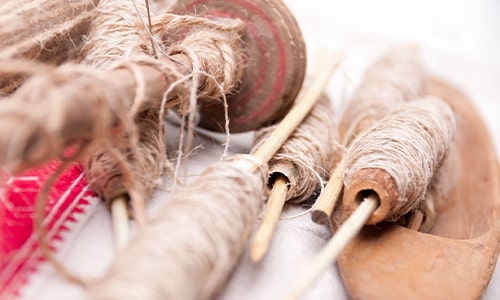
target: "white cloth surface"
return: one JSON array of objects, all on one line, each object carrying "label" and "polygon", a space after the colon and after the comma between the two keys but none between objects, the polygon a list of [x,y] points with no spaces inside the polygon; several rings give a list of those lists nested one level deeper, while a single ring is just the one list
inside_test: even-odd
[{"label": "white cloth surface", "polygon": [[[316,59],[322,51],[343,50],[347,56],[341,72],[327,90],[332,95],[335,106],[340,107],[360,81],[363,69],[387,48],[402,43],[411,43],[420,45],[425,63],[429,71],[450,81],[464,90],[475,103],[487,122],[498,149],[500,145],[500,123],[497,118],[500,106],[500,0],[426,0],[416,1],[382,0],[377,1],[363,0],[310,1],[296,0],[286,0],[296,17],[303,31],[308,49],[309,71],[316,63]],[[279,299],[298,278],[308,261],[321,249],[330,235],[328,228],[311,223],[308,214],[300,217],[281,221],[269,254],[261,264],[255,265],[244,255],[225,291],[221,295],[220,299]],[[112,259],[113,251],[109,217],[102,204],[80,231],[68,242],[60,256],[64,263],[81,274],[91,276],[100,276]],[[31,291],[25,295],[25,299],[82,299],[84,295],[82,291],[60,279],[51,272],[46,271],[30,287]],[[223,137],[213,141],[202,137],[195,141],[200,146],[187,162],[187,174],[194,174],[221,157]],[[308,295],[308,299],[347,299],[337,268],[332,266]],[[497,268],[484,299],[500,299],[500,275]],[[241,143],[233,141],[231,152],[240,152],[248,147],[248,137],[236,137]],[[155,202],[151,210],[165,198],[164,191],[154,194]]]}]

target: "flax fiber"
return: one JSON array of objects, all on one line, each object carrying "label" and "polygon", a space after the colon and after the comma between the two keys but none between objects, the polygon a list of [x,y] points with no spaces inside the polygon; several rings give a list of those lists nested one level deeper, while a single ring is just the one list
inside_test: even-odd
[{"label": "flax fiber", "polygon": [[[0,50],[0,59],[20,59],[35,60],[53,64],[57,64],[76,59],[80,48],[83,42],[83,37],[87,32],[89,23],[95,13],[96,0],[3,0],[0,4],[0,39],[2,43]],[[19,74],[0,74],[0,96],[8,95],[24,81],[25,77]]]},{"label": "flax fiber", "polygon": [[347,104],[343,111],[342,117],[339,124],[339,130],[343,145],[349,146],[355,137],[367,129],[375,122],[383,117],[398,104],[412,100],[424,94],[424,71],[418,55],[418,49],[415,47],[407,46],[394,48],[387,52],[379,59],[367,69],[362,82],[352,99]]},{"label": "flax fiber", "polygon": [[[338,157],[340,148],[338,135],[337,126],[334,120],[334,114],[330,100],[324,93],[313,109],[287,141],[273,157],[269,162],[270,180],[271,186],[273,178],[278,174],[285,176],[288,181],[287,201],[297,202],[297,203],[305,201],[309,199],[323,182],[322,181],[328,179],[329,170]],[[271,126],[262,130],[257,133],[254,149],[257,149],[264,142],[265,142],[275,126]]]},{"label": "flax fiber", "polygon": [[105,276],[89,287],[89,299],[135,299],[139,300],[168,299],[212,299],[222,287],[242,252],[262,206],[265,191],[264,182],[266,170],[260,167],[251,173],[245,165],[251,162],[243,156],[238,156],[229,161],[221,162],[209,168],[187,189],[178,191],[157,214],[140,232],[118,256]]},{"label": "flax fiber", "polygon": [[397,200],[392,206],[386,219],[393,222],[416,207],[424,200],[431,181],[447,155],[454,136],[456,126],[454,114],[446,103],[435,97],[427,97],[401,105],[359,137],[353,142],[348,152],[346,160],[346,169],[344,178],[346,189],[345,194],[349,194],[349,190],[352,180],[358,172],[364,169],[381,169],[387,172],[395,181],[397,188]]},{"label": "flax fiber", "polygon": [[[148,53],[132,57],[134,61],[120,60],[121,64],[114,64],[105,56],[94,55],[92,61],[104,66],[113,66],[112,70],[100,70],[82,65],[67,64],[45,73],[33,76],[15,93],[10,96],[9,103],[0,105],[0,114],[9,114],[10,118],[1,118],[0,149],[10,149],[0,155],[0,163],[24,162],[18,166],[20,170],[59,156],[68,147],[74,145],[85,145],[92,148],[106,140],[114,137],[116,133],[125,130],[128,135],[137,132],[134,124],[136,115],[142,111],[159,107],[163,101],[185,104],[181,108],[188,111],[197,104],[192,101],[198,94],[217,101],[235,87],[239,79],[227,74],[238,74],[238,72],[221,66],[240,68],[242,45],[238,35],[243,27],[241,21],[224,19],[210,20],[197,19],[196,30],[172,46],[172,51],[161,59],[154,59]],[[148,38],[144,37],[140,48],[147,48]],[[25,103],[31,103],[31,110],[25,110]],[[231,58],[239,62],[224,63]],[[193,95],[191,86],[198,87]],[[197,44],[201,39],[207,40],[201,45]],[[234,55],[230,56],[229,49],[233,49]],[[196,52],[188,50],[196,46]],[[136,53],[130,49],[124,53]],[[51,145],[46,145],[45,141],[52,141]],[[170,50],[165,45],[165,52]]]}]

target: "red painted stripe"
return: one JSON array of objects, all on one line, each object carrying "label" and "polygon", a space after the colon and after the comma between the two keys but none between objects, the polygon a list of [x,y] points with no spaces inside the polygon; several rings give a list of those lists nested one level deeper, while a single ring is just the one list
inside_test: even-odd
[{"label": "red painted stripe", "polygon": [[[262,105],[250,113],[231,120],[232,124],[242,124],[247,122],[266,111],[281,93],[285,82],[286,66],[286,52],[283,38],[280,34],[277,26],[264,10],[262,10],[252,2],[244,0],[231,0],[231,2],[236,3],[254,13],[253,17],[257,16],[263,20],[268,26],[277,44],[278,52],[278,66],[276,77],[276,81],[271,92],[267,98],[262,101]],[[246,23],[248,32],[254,37],[261,52],[264,52],[266,46],[255,26],[250,21],[249,16],[233,15],[229,12],[223,12],[215,10],[208,10],[207,13],[213,16],[228,16],[240,18]],[[267,71],[268,61],[266,57],[263,64],[260,66],[259,79],[250,93],[242,96],[238,99],[244,103],[248,101],[254,101],[253,97],[258,90],[262,87]],[[197,0],[185,7],[185,11],[188,11],[197,5],[207,3],[207,0]]]}]

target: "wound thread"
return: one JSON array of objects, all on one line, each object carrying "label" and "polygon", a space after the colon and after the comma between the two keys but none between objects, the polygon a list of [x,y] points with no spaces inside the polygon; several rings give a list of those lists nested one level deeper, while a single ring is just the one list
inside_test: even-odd
[{"label": "wound thread", "polygon": [[111,144],[105,144],[92,155],[87,162],[86,173],[87,179],[94,192],[98,194],[106,203],[109,208],[112,200],[121,195],[126,194],[133,189],[145,202],[145,197],[150,194],[155,185],[155,179],[161,175],[166,157],[163,127],[158,119],[159,116],[157,112],[150,110],[142,113],[137,117],[137,123],[139,134],[136,152],[132,149],[133,143],[125,136],[116,137]]},{"label": "wound thread", "polygon": [[[73,0],[69,1],[53,0],[5,0],[0,2],[0,39],[2,43],[0,50],[0,59],[20,59],[33,60],[53,64],[58,64],[76,59],[83,41],[83,36],[87,33],[89,23],[95,13],[93,0]],[[0,97],[10,94],[25,81],[26,76],[21,74],[0,74]]]},{"label": "wound thread", "polygon": [[[361,191],[350,191],[352,183],[359,171],[370,169],[386,171],[396,184],[397,199],[390,199],[389,207],[383,218],[375,212],[370,223],[384,219],[394,221],[418,205],[424,198],[431,181],[447,154],[455,132],[456,125],[453,113],[447,104],[435,97],[426,97],[400,106],[393,111],[385,118],[378,122],[369,130],[353,142],[348,152],[346,160],[346,169],[344,177],[345,189],[344,203],[352,206],[353,196]],[[387,204],[381,203],[381,208]],[[386,200],[380,199],[382,203]]]},{"label": "wound thread", "polygon": [[[9,105],[0,106],[0,114],[5,112],[11,115],[19,115],[19,118],[2,119],[2,128],[19,128],[19,122],[34,124],[22,131],[16,130],[17,140],[26,142],[11,145],[12,132],[0,133],[0,144],[4,145],[3,149],[11,148],[10,152],[13,156],[6,157],[0,150],[0,161],[6,163],[10,161],[25,162],[25,164],[19,164],[21,169],[45,162],[50,159],[60,156],[66,147],[77,144],[92,147],[116,135],[116,131],[125,130],[128,135],[137,133],[134,123],[135,116],[142,111],[159,107],[163,101],[188,103],[191,96],[191,88],[195,69],[199,70],[197,74],[202,88],[197,93],[215,97],[230,92],[223,87],[232,88],[235,84],[217,82],[221,78],[227,78],[227,74],[217,75],[209,74],[204,71],[212,69],[202,65],[193,66],[194,62],[189,62],[189,57],[183,54],[173,54],[157,61],[145,54],[131,62],[123,61],[115,64],[105,59],[99,63],[105,68],[116,67],[112,70],[100,71],[88,66],[68,64],[61,66],[48,73],[33,76],[15,93],[11,95]],[[221,27],[229,31],[221,33],[215,30],[206,33],[205,37],[209,39],[214,38],[211,50],[227,49],[221,45],[227,42],[238,41],[236,37],[241,27],[241,22],[230,22]],[[218,65],[225,65],[220,61],[212,58],[227,59],[227,55],[214,55],[209,59],[203,59],[203,51],[199,50],[197,61]],[[43,151],[27,151],[34,146],[30,140],[40,141],[44,139],[58,142],[45,147]],[[33,103],[33,110],[27,111],[24,108],[27,102]],[[215,21],[207,21],[208,27],[213,29]],[[189,111],[190,104],[177,107]],[[53,118],[54,111],[58,111],[57,118]],[[233,64],[232,66],[240,68],[241,64]],[[239,78],[232,78],[233,82],[238,82]],[[235,48],[236,54],[243,49]],[[201,28],[207,24],[200,23]],[[215,82],[209,86],[208,81]],[[234,57],[242,57],[238,53]]]},{"label": "wound thread", "polygon": [[[337,127],[334,118],[334,114],[330,100],[326,94],[322,94],[316,105],[287,141],[274,156],[269,163],[270,180],[275,174],[282,174],[289,180],[287,195],[287,201],[298,203],[308,200],[313,194],[319,185],[323,184],[322,179],[327,179],[330,169],[339,156],[339,148]],[[265,142],[275,126],[271,126],[259,131],[256,136],[257,142],[253,149],[257,149],[261,144]]]},{"label": "wound thread", "polygon": [[362,82],[356,93],[351,100],[347,104],[343,111],[339,126],[339,130],[343,145],[348,146],[357,136],[370,127],[373,123],[382,118],[391,110],[398,105],[416,98],[423,95],[424,91],[424,71],[418,56],[418,48],[410,46],[393,48],[384,54],[381,58],[371,65],[366,71]]},{"label": "wound thread", "polygon": [[113,68],[119,63],[123,61],[131,61],[148,53],[147,42],[144,36],[145,29],[140,27],[140,20],[147,18],[146,6],[144,1],[131,1],[101,0],[98,5],[98,13],[92,21],[87,40],[80,53],[81,62],[101,70],[105,70]]},{"label": "wound thread", "polygon": [[104,278],[94,282],[89,288],[89,298],[94,299],[127,299],[131,300],[176,299],[212,299],[223,286],[242,252],[262,206],[265,189],[263,182],[267,171],[262,168],[250,173],[247,167],[240,164],[237,157],[208,168],[189,188],[177,191],[158,213],[116,258]]}]

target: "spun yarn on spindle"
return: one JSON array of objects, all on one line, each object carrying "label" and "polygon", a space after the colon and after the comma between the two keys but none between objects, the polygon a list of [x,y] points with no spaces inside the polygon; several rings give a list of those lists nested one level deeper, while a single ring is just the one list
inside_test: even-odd
[{"label": "spun yarn on spindle", "polygon": [[449,106],[441,100],[435,97],[426,97],[399,106],[353,142],[348,152],[344,177],[345,189],[343,202],[349,212],[356,208],[361,193],[365,190],[373,188],[379,196],[381,203],[368,222],[372,224],[385,220],[393,221],[417,206],[424,199],[428,186],[447,155],[454,136],[456,126],[454,114]]},{"label": "spun yarn on spindle", "polygon": [[424,70],[420,60],[418,48],[411,46],[402,46],[391,49],[369,67],[365,73],[362,83],[351,100],[347,104],[343,111],[339,126],[339,131],[343,145],[349,146],[356,136],[360,134],[378,120],[382,118],[391,110],[399,104],[412,100],[423,95],[425,86],[424,81]]},{"label": "spun yarn on spindle", "polygon": [[[271,185],[274,176],[281,174],[288,179],[287,201],[298,203],[307,200],[322,183],[322,179],[327,179],[329,171],[339,155],[339,149],[337,125],[335,121],[333,108],[329,98],[326,94],[322,94],[316,105],[287,141],[273,157],[268,164],[269,165],[270,179]],[[256,142],[254,148],[255,150],[264,142],[275,127],[271,126],[259,131],[256,135]]]},{"label": "spun yarn on spindle", "polygon": [[123,300],[212,299],[223,286],[242,252],[263,204],[265,193],[265,180],[267,171],[262,164],[256,164],[252,158],[244,155],[240,155],[210,167],[201,174],[197,181],[193,182],[188,188],[177,191],[157,212],[156,216],[141,229],[139,234],[120,252],[103,278],[93,283],[88,290],[90,299],[103,300],[118,299]]}]

